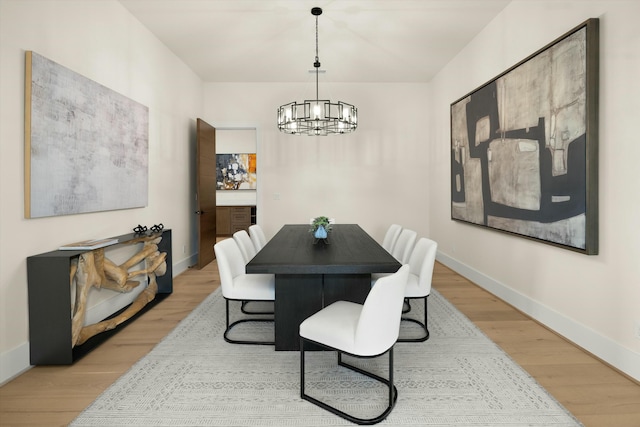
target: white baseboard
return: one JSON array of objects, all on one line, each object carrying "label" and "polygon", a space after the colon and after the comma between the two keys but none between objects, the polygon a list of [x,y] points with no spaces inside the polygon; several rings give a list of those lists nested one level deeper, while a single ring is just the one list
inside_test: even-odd
[{"label": "white baseboard", "polygon": [[437,260],[484,289],[498,297],[590,353],[636,380],[640,382],[640,354],[626,348],[580,323],[526,296],[457,260],[438,251]]},{"label": "white baseboard", "polygon": [[[29,342],[27,341],[10,350],[0,354],[0,386],[3,385],[32,367],[30,364]],[[191,266],[197,263],[197,253],[184,259],[173,265],[173,276],[174,278],[186,270]]]},{"label": "white baseboard", "polygon": [[1,386],[18,376],[32,367],[29,362],[30,358],[29,351],[29,343],[26,342],[16,347],[0,354],[0,386]]},{"label": "white baseboard", "polygon": [[198,252],[192,255],[179,261],[173,265],[173,276],[174,278],[185,271],[192,266],[197,264],[198,260]]}]

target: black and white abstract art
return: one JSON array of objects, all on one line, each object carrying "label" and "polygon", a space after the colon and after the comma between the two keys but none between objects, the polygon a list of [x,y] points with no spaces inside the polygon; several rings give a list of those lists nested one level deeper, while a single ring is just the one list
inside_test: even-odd
[{"label": "black and white abstract art", "polygon": [[535,239],[591,254],[597,253],[597,98],[598,51],[597,19],[591,19],[479,88],[451,104],[451,215],[454,219]]}]

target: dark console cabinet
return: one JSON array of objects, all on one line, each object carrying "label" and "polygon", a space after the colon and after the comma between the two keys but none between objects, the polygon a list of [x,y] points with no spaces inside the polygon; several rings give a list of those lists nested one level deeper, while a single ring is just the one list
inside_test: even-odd
[{"label": "dark console cabinet", "polygon": [[[166,274],[157,277],[158,292],[154,300],[149,303],[140,311],[113,330],[103,332],[88,339],[84,344],[72,347],[72,314],[70,272],[71,264],[73,259],[88,251],[84,250],[58,250],[28,257],[27,264],[29,319],[30,359],[31,365],[60,365],[69,364],[93,349],[171,293],[173,289],[172,270],[171,230],[162,230],[162,239],[158,245],[159,252],[166,252]],[[114,237],[120,242],[108,248],[130,243],[141,236],[133,233]],[[127,307],[111,315],[117,315]]]}]

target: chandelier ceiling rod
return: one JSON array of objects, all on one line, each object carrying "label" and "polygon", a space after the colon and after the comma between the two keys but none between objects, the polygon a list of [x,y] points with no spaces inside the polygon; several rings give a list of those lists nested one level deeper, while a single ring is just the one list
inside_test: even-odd
[{"label": "chandelier ceiling rod", "polygon": [[318,16],[322,13],[322,9],[318,7],[313,7],[311,13],[315,16],[316,26],[315,38],[316,46],[316,52],[314,65],[316,77],[316,101],[319,101],[319,69],[321,65],[319,59],[319,50],[318,46],[319,44],[318,39],[319,41],[318,32]]},{"label": "chandelier ceiling rod", "polygon": [[317,136],[324,136],[330,134],[339,134],[353,132],[357,127],[357,108],[350,104],[340,101],[333,103],[329,100],[319,100],[319,70],[320,66],[319,55],[318,16],[322,14],[322,9],[318,7],[313,7],[310,12],[316,17],[316,52],[314,64],[316,79],[316,95],[315,100],[306,100],[300,103],[294,101],[279,107],[277,114],[277,124],[280,131],[290,134]]}]

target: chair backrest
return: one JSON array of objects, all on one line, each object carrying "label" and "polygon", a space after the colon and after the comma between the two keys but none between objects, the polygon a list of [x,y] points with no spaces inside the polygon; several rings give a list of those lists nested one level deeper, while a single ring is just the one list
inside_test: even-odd
[{"label": "chair backrest", "polygon": [[389,226],[382,243],[382,247],[390,253],[392,252],[398,238],[403,227],[397,224],[393,224]]},{"label": "chair backrest", "polygon": [[391,253],[400,263],[404,264],[408,263],[410,255],[414,245],[417,238],[417,233],[414,231],[406,228],[401,231],[396,243]]},{"label": "chair backrest", "polygon": [[246,230],[240,230],[233,234],[233,238],[236,242],[242,254],[246,264],[258,253],[249,235]]},{"label": "chair backrest", "polygon": [[406,285],[410,269],[409,265],[403,265],[396,273],[379,279],[369,293],[364,303],[355,333],[355,348],[358,356],[372,356],[381,354],[390,348],[398,339],[401,318]]},{"label": "chair backrest", "polygon": [[424,237],[419,239],[415,246],[409,259],[410,273],[418,277],[418,287],[421,295],[425,296],[430,294],[434,266],[437,249],[437,242]]},{"label": "chair backrest", "polygon": [[234,239],[225,239],[215,244],[214,247],[221,283],[221,288],[223,296],[233,294],[234,279],[239,276],[245,274],[245,265],[244,258],[237,243]]},{"label": "chair backrest", "polygon": [[257,252],[260,251],[267,243],[266,237],[262,229],[259,225],[255,224],[249,227],[249,235]]}]

